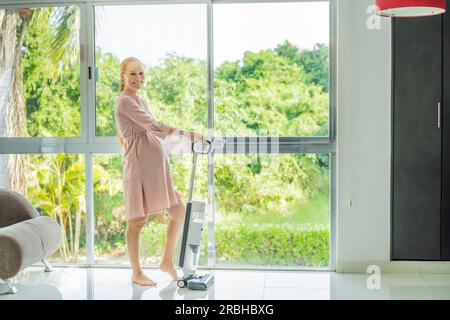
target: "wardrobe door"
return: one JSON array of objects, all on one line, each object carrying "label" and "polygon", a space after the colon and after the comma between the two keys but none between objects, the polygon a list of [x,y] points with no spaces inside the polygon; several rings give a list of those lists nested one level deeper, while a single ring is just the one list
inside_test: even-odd
[{"label": "wardrobe door", "polygon": [[441,129],[438,123],[438,111],[442,102],[442,16],[408,19],[393,19],[393,56],[392,151],[392,161],[391,242],[392,248],[390,257],[394,260],[440,260],[441,210]]},{"label": "wardrobe door", "polygon": [[[443,141],[442,155],[443,159],[442,164],[442,213],[441,248],[441,258],[444,260],[450,260],[450,113],[449,109],[450,103],[450,13],[448,12],[444,15],[443,36],[443,44],[444,48],[443,61],[443,92],[444,96],[443,111],[443,133],[442,137]],[[450,8],[450,1],[447,1],[447,7]]]}]

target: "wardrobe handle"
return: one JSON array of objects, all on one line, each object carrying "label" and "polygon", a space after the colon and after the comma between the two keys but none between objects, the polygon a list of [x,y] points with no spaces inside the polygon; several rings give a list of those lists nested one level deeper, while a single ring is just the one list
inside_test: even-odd
[{"label": "wardrobe handle", "polygon": [[441,128],[441,104],[439,101],[437,106],[438,110],[438,117],[437,124],[438,128]]}]

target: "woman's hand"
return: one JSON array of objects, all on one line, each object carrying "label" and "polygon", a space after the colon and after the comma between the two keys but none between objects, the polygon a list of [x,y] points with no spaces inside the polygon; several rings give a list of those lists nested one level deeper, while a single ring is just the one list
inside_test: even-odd
[{"label": "woman's hand", "polygon": [[[173,132],[177,132],[177,135],[186,137],[190,140],[195,143],[197,142],[201,142],[206,141],[205,137],[202,135],[198,133],[191,131],[187,131],[179,129],[173,129]],[[171,134],[170,130],[169,133],[170,134]]]},{"label": "woman's hand", "polygon": [[202,142],[206,140],[203,135],[200,134],[195,132],[189,132],[189,138],[192,142],[196,143],[197,142]]}]

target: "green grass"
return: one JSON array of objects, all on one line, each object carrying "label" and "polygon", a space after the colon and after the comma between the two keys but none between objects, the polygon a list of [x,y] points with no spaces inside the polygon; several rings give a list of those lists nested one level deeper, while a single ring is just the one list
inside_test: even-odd
[{"label": "green grass", "polygon": [[282,225],[287,224],[299,227],[313,227],[317,229],[328,229],[330,224],[330,204],[328,192],[317,192],[305,205],[295,204],[291,204],[291,209],[284,213],[274,212],[268,212],[258,211],[253,214],[230,214],[218,216],[217,221],[218,224],[252,224],[256,223],[264,225],[272,225],[270,224]]}]

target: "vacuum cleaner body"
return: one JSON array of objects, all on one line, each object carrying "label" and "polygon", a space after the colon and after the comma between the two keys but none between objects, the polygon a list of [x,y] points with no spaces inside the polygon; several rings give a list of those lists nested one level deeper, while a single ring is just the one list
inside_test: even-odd
[{"label": "vacuum cleaner body", "polygon": [[193,157],[193,164],[191,176],[191,181],[188,201],[186,205],[186,209],[181,240],[181,244],[179,249],[177,265],[183,270],[183,279],[178,281],[177,284],[180,288],[186,287],[192,290],[207,290],[214,282],[214,276],[213,272],[201,275],[196,273],[202,248],[202,234],[203,228],[206,218],[206,206],[205,202],[197,201],[192,201],[192,194],[195,175],[196,160],[198,154],[207,154],[211,151],[212,143],[208,140],[209,148],[206,153],[203,149],[200,152],[195,149],[194,144],[192,145]]}]

